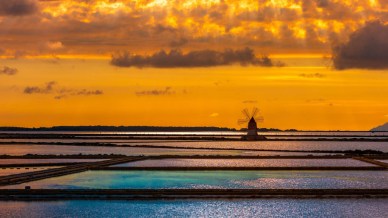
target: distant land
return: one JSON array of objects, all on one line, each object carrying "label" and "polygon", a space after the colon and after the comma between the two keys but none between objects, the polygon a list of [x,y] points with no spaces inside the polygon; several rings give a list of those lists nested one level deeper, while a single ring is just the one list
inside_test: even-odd
[{"label": "distant land", "polygon": [[[170,126],[100,126],[64,126],[42,127],[30,127],[32,128],[24,127],[0,127],[0,131],[58,131],[91,132],[174,132],[197,131],[211,131],[215,132],[220,131],[246,131],[246,128],[237,129],[233,128],[221,127],[208,126],[198,127]],[[258,128],[258,131],[263,132],[362,132],[364,131],[350,130],[307,130],[287,129],[283,130],[275,128]],[[388,131],[388,123],[385,124],[372,129],[369,131]]]},{"label": "distant land", "polygon": [[380,126],[374,128],[369,131],[388,131],[388,122]]},{"label": "distant land", "polygon": [[[100,132],[98,131],[105,132],[161,132],[159,131],[166,132],[171,132],[194,131],[240,131],[234,128],[218,127],[173,127],[151,126],[55,126],[51,127],[39,127],[35,128],[19,127],[0,127],[0,131],[81,131]],[[259,128],[258,130],[263,132],[274,131],[281,131],[283,130],[272,128]],[[298,131],[294,129],[285,130],[288,131]],[[246,130],[245,128],[240,130]]]},{"label": "distant land", "polygon": [[0,131],[98,131],[121,132],[126,131],[131,132],[142,131],[146,132],[151,131],[205,131],[237,131],[233,128],[215,127],[171,127],[149,126],[54,126],[52,127],[39,127],[35,128],[15,127],[0,127]]}]

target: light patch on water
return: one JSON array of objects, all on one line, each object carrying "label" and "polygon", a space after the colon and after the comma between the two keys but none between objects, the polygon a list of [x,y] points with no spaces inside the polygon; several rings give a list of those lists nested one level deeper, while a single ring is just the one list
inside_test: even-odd
[{"label": "light patch on water", "polygon": [[172,159],[168,159],[148,160],[138,161],[114,165],[111,167],[303,167],[307,166],[318,167],[335,167],[333,166],[342,167],[350,167],[355,166],[359,167],[366,166],[377,166],[368,163],[352,159],[193,159],[176,158]]}]

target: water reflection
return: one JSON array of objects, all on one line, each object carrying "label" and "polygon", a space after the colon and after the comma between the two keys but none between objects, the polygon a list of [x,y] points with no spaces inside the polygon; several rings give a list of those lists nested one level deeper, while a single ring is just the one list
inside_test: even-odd
[{"label": "water reflection", "polygon": [[372,164],[371,164],[352,159],[198,159],[179,158],[175,159],[167,159],[147,160],[125,163],[112,166],[113,167],[290,167],[313,166],[317,167],[320,166],[327,166],[348,167],[355,166],[359,167],[364,166],[377,166]]},{"label": "water reflection", "polygon": [[82,173],[41,180],[17,185],[0,187],[8,189],[19,188],[23,188],[28,185],[35,189],[144,189],[177,188],[219,188],[223,189],[234,188],[240,188],[247,189],[251,188],[266,189],[278,188],[287,189],[305,189],[310,188],[314,189],[337,188],[388,188],[388,171],[89,171]]},{"label": "water reflection", "polygon": [[60,201],[38,202],[28,202],[12,201],[0,202],[0,217],[148,217],[156,217],[160,216],[171,217],[372,217],[376,218],[385,217],[388,212],[388,199],[259,199],[255,200],[176,200],[128,201]]}]

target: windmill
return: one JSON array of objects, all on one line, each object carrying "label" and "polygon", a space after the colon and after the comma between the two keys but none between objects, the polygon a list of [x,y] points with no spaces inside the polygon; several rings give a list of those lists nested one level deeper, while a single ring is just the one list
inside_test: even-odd
[{"label": "windmill", "polygon": [[244,140],[261,140],[266,138],[263,136],[259,136],[257,132],[257,122],[262,122],[264,121],[263,117],[259,115],[259,109],[255,107],[254,107],[251,112],[246,108],[243,110],[242,111],[243,116],[244,114],[244,118],[238,120],[238,124],[240,125],[244,124],[246,125],[247,123],[247,135],[242,138]]}]

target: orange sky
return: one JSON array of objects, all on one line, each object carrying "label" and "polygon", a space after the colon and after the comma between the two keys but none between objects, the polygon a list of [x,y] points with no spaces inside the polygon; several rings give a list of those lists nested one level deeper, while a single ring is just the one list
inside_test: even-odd
[{"label": "orange sky", "polygon": [[[93,0],[83,1],[11,0],[0,4],[0,43],[0,126],[106,125],[214,126],[239,127],[237,122],[243,108],[259,107],[265,120],[260,126],[271,128],[313,130],[367,130],[388,121],[388,72],[386,63],[378,63],[382,54],[387,53],[385,39],[368,40],[368,32],[375,31],[372,35],[384,39],[388,25],[388,5],[382,0],[339,1],[335,0],[238,0],[149,0],[125,1]],[[363,41],[383,42],[373,64],[364,58],[360,61],[349,60],[346,51],[358,52]],[[269,56],[271,65],[262,62],[261,56]],[[10,6],[11,2],[19,2],[18,11]],[[342,43],[343,47],[332,54],[333,48]],[[175,56],[168,55],[170,50],[181,51]],[[333,64],[330,58],[331,54],[338,59],[338,63]],[[372,25],[368,23],[377,20],[381,23]],[[115,63],[116,58],[124,62]],[[205,55],[212,60],[209,64]],[[166,53],[157,53],[163,49]],[[245,59],[239,56],[247,54]]]}]

